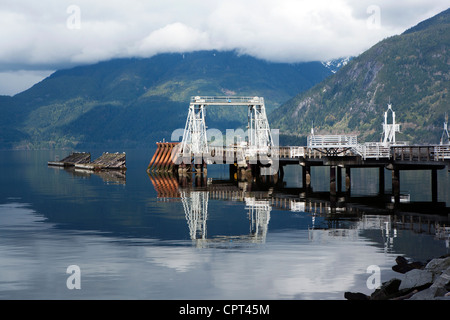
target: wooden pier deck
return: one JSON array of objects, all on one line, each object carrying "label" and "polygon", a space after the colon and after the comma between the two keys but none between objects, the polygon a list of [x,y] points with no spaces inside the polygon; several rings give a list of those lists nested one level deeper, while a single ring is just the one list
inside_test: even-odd
[{"label": "wooden pier deck", "polygon": [[76,164],[75,167],[76,168],[91,170],[97,171],[104,170],[126,170],[126,153],[103,153],[100,157],[93,161],[94,162],[80,164]]},{"label": "wooden pier deck", "polygon": [[70,167],[74,167],[77,169],[91,170],[95,171],[106,170],[119,170],[123,171],[126,170],[126,153],[103,153],[102,156],[91,162],[91,154],[83,152],[75,152],[70,155],[59,161],[49,161],[48,164],[49,166]]},{"label": "wooden pier deck", "polygon": [[59,161],[49,161],[48,164],[50,166],[71,167],[76,165],[90,163],[91,159],[91,157],[90,153],[80,152],[75,152]]}]

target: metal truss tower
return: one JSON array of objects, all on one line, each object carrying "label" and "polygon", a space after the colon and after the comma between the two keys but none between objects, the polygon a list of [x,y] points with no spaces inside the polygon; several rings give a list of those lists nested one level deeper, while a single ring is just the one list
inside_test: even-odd
[{"label": "metal truss tower", "polygon": [[254,104],[248,106],[248,127],[249,147],[256,149],[259,152],[267,150],[274,145],[265,109],[264,98],[255,97],[251,100]]},{"label": "metal truss tower", "polygon": [[194,156],[208,153],[208,148],[206,131],[205,114],[205,105],[202,104],[201,101],[191,100],[189,111],[183,135],[182,143],[181,148],[183,157],[189,157],[193,154]]}]

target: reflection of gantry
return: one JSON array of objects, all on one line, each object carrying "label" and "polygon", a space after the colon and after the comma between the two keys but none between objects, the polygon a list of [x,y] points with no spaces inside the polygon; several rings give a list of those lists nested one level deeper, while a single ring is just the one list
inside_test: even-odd
[{"label": "reflection of gantry", "polygon": [[181,197],[185,214],[189,229],[191,240],[206,240],[207,232],[206,224],[208,211],[208,191],[190,191],[192,192],[181,191]]},{"label": "reflection of gantry", "polygon": [[250,223],[250,233],[253,237],[256,242],[264,242],[267,234],[268,226],[270,218],[271,206],[269,200],[257,200],[253,197],[245,198],[246,208],[248,211],[248,216]]},{"label": "reflection of gantry", "polygon": [[202,247],[218,244],[231,243],[235,244],[250,243],[264,243],[267,233],[270,216],[271,207],[268,200],[257,200],[254,198],[245,198],[246,206],[246,210],[248,210],[248,216],[250,229],[249,234],[239,235],[231,235],[227,236],[219,235],[209,238],[207,236],[208,204],[208,200],[210,196],[208,191],[191,191],[183,190],[180,194],[189,230],[190,238],[195,241],[197,246]]}]

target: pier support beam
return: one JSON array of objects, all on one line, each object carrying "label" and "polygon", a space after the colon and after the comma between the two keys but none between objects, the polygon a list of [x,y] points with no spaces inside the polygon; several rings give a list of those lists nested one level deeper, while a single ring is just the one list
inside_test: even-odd
[{"label": "pier support beam", "polygon": [[395,203],[399,203],[400,197],[400,171],[399,169],[394,167],[392,170],[392,191],[395,201]]},{"label": "pier support beam", "polygon": [[343,168],[339,166],[337,168],[337,176],[336,180],[337,184],[337,190],[339,193],[342,192],[342,170]]},{"label": "pier support beam", "polygon": [[345,177],[346,189],[346,193],[350,194],[351,192],[351,169],[350,167],[346,167],[345,170]]},{"label": "pier support beam", "polygon": [[330,166],[330,194],[332,195],[336,195],[336,166]]},{"label": "pier support beam", "polygon": [[310,171],[311,173],[311,167],[307,165],[303,165],[305,166],[302,166],[302,183],[304,188],[309,189],[311,186],[311,176]]},{"label": "pier support beam", "polygon": [[238,179],[237,174],[237,166],[234,164],[230,164],[229,167],[229,176],[231,180],[236,180]]},{"label": "pier support beam", "polygon": [[384,167],[379,167],[379,193],[380,195],[384,195],[385,191],[385,182]]},{"label": "pier support beam", "polygon": [[432,202],[437,202],[438,200],[438,191],[437,174],[437,169],[433,168],[432,170],[431,168],[431,178],[432,198]]},{"label": "pier support beam", "polygon": [[280,165],[279,167],[278,174],[280,181],[283,181],[284,177],[284,166]]}]

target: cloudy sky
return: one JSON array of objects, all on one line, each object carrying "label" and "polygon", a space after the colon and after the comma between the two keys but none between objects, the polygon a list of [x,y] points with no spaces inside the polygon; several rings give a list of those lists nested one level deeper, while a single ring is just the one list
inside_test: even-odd
[{"label": "cloudy sky", "polygon": [[1,0],[0,5],[0,94],[12,95],[26,89],[58,69],[122,57],[146,57],[165,52],[187,52],[195,50],[232,50],[271,61],[288,62],[297,62],[318,60],[323,61],[335,58],[359,54],[384,38],[401,33],[406,29],[448,8],[448,0],[276,0],[121,0],[102,1],[98,0]]}]

